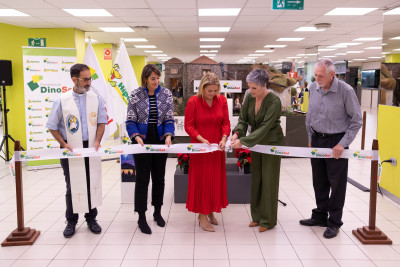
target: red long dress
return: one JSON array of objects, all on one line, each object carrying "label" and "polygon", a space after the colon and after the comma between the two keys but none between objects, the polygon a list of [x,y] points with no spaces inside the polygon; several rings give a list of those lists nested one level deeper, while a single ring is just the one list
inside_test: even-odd
[{"label": "red long dress", "polygon": [[[221,151],[216,151],[212,153],[198,154],[191,154],[189,158],[189,178],[186,208],[192,212],[204,214],[208,214],[212,212],[221,212],[221,208],[225,208],[228,204],[227,195],[225,158],[225,152]],[[223,135],[230,136],[230,126],[227,101],[223,95],[219,95],[214,97],[211,108],[202,97],[192,96],[188,102],[185,111],[185,130],[191,138],[191,143],[201,143],[196,139],[199,134],[211,143],[219,144]]]}]

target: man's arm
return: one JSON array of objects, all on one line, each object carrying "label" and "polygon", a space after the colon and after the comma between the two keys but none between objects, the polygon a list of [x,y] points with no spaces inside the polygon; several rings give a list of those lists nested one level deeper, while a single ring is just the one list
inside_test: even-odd
[{"label": "man's arm", "polygon": [[72,153],[73,151],[73,150],[71,146],[66,143],[58,130],[53,130],[49,129],[49,130],[52,135],[59,143],[61,147],[69,149]]},{"label": "man's arm", "polygon": [[97,126],[95,142],[94,141],[95,150],[98,151],[98,149],[101,145],[100,144],[102,138],[105,130],[105,123],[99,123]]}]

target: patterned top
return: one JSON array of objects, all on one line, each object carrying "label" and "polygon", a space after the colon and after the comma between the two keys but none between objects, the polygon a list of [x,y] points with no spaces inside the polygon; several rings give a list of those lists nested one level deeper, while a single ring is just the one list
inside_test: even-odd
[{"label": "patterned top", "polygon": [[155,95],[149,95],[150,107],[149,125],[150,124],[157,124],[157,107]]},{"label": "patterned top", "polygon": [[[150,101],[147,87],[139,87],[131,92],[128,105],[126,126],[128,134],[132,138],[138,135],[140,135],[142,139],[146,140],[148,126],[150,117]],[[166,135],[170,135],[174,137],[175,128],[174,123],[174,106],[171,92],[169,89],[158,86],[154,93],[157,111],[157,129],[161,140],[165,138]]]},{"label": "patterned top", "polygon": [[359,103],[353,88],[345,82],[339,80],[335,77],[329,90],[326,92],[314,82],[310,87],[309,105],[306,120],[306,127],[309,138],[309,142],[311,142],[311,137],[314,131],[321,133],[335,134],[336,133],[345,133],[339,144],[344,147],[348,147],[354,139],[362,124],[362,117]]}]

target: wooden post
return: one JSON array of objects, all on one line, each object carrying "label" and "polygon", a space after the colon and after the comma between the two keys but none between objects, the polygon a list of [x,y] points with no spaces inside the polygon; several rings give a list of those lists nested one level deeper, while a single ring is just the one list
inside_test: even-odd
[{"label": "wooden post", "polygon": [[[369,226],[365,226],[352,231],[353,235],[355,235],[361,243],[366,244],[392,244],[392,241],[381,231],[376,227],[376,207],[377,185],[378,161],[374,159],[371,163],[371,170],[370,193],[370,201],[369,222]],[[378,140],[374,139],[372,146],[372,150],[378,151]]]},{"label": "wooden post", "polygon": [[363,117],[362,132],[361,148],[361,150],[364,150],[365,146],[365,136],[366,120],[366,111],[363,112]]},{"label": "wooden post", "polygon": [[[22,173],[22,165],[20,161],[15,162],[16,186],[16,190],[17,212],[17,228],[3,241],[2,246],[12,246],[31,245],[34,243],[40,234],[40,231],[36,231],[35,229],[31,229],[28,227],[24,227],[24,219],[23,196]],[[15,146],[14,151],[21,151],[20,141],[15,141]]]}]

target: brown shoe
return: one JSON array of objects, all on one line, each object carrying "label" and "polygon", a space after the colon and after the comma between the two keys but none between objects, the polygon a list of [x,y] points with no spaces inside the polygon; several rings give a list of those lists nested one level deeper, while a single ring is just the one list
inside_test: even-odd
[{"label": "brown shoe", "polygon": [[260,234],[262,232],[264,232],[268,230],[269,229],[261,226],[260,225],[259,230]]},{"label": "brown shoe", "polygon": [[211,232],[215,232],[215,229],[212,227],[207,218],[207,215],[199,214],[198,218],[199,224],[199,228],[201,225],[201,228],[205,231]]},{"label": "brown shoe", "polygon": [[259,223],[255,222],[251,222],[249,225],[249,227],[255,227],[259,226]]},{"label": "brown shoe", "polygon": [[210,223],[214,225],[218,225],[218,222],[213,213],[212,211],[209,215],[208,213],[208,218]]}]

